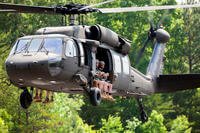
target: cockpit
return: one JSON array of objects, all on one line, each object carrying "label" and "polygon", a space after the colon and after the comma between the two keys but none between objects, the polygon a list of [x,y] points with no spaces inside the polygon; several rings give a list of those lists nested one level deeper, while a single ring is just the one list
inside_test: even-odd
[{"label": "cockpit", "polygon": [[[62,66],[71,66],[73,63],[78,61],[78,57],[77,56],[78,54],[77,45],[75,41],[67,36],[63,35],[53,34],[51,35],[40,35],[26,36],[18,39],[14,45],[11,51],[9,56],[6,61],[6,67],[8,75],[15,75],[16,77],[25,77],[30,78],[30,80],[35,76],[36,80],[38,78],[40,79],[46,77],[52,78],[59,75],[61,71],[68,68]],[[69,71],[73,74],[73,69]],[[15,79],[11,81],[17,80],[18,81],[19,79]],[[74,64],[75,67],[78,64]],[[31,77],[28,76],[31,74]]]}]

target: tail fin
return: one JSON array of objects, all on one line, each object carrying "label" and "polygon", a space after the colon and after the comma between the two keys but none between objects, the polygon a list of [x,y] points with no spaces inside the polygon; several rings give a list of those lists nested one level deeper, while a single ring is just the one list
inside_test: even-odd
[{"label": "tail fin", "polygon": [[153,78],[157,77],[162,73],[163,63],[164,51],[166,44],[169,40],[170,36],[168,32],[162,29],[158,29],[156,32],[156,42],[152,57],[147,69],[147,76],[149,76]]},{"label": "tail fin", "polygon": [[160,43],[156,42],[154,49],[153,54],[147,69],[147,76],[153,77],[157,77],[162,73],[163,63],[164,51],[166,44],[164,43]]}]

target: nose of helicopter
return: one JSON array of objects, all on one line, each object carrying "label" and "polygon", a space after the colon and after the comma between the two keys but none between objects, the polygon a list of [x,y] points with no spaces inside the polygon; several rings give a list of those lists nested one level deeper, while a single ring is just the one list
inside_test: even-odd
[{"label": "nose of helicopter", "polygon": [[18,84],[28,81],[31,81],[37,79],[44,79],[48,80],[48,78],[52,78],[52,76],[56,76],[60,72],[57,68],[56,70],[55,68],[59,63],[61,59],[51,56],[50,54],[48,55],[44,53],[38,53],[34,55],[30,54],[26,54],[13,55],[12,57],[8,57],[8,58],[5,63],[6,65],[6,70],[10,80]]}]

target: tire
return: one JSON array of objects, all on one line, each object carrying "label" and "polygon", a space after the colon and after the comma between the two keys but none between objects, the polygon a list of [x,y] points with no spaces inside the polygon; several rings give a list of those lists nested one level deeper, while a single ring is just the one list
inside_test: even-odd
[{"label": "tire", "polygon": [[22,108],[27,109],[29,106],[30,108],[30,106],[32,102],[32,97],[30,93],[29,93],[27,89],[26,89],[21,93],[20,98],[20,103]]},{"label": "tire", "polygon": [[98,106],[101,102],[101,93],[99,88],[93,87],[95,88],[91,88],[90,93],[90,100],[92,105],[94,106]]},{"label": "tire", "polygon": [[143,123],[148,121],[148,117],[145,111],[142,111],[141,114],[141,119]]}]

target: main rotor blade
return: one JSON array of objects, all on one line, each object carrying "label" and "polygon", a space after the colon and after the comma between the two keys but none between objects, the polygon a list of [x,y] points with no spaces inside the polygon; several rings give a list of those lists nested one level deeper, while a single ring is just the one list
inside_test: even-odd
[{"label": "main rotor blade", "polygon": [[110,3],[116,0],[108,0],[100,3],[99,3],[87,6],[86,6],[83,8],[79,9],[79,11],[89,8],[95,7],[105,4]]},{"label": "main rotor blade", "polygon": [[0,11],[2,12],[6,12],[7,9],[7,12],[13,11],[11,12],[26,13],[42,13],[51,14],[55,13],[55,8],[53,7],[35,6],[24,5],[18,4],[2,3],[0,3]]},{"label": "main rotor blade", "polygon": [[10,10],[12,9],[8,10],[1,10],[0,8],[0,13],[7,12],[16,12],[16,10]]},{"label": "main rotor blade", "polygon": [[131,7],[115,8],[99,8],[99,10],[103,13],[115,13],[130,12],[145,11],[160,10],[172,9],[183,8],[187,8],[200,7],[200,4],[193,4],[191,5],[174,5],[158,6],[153,6],[137,7]]}]

